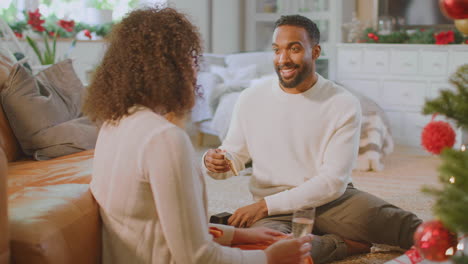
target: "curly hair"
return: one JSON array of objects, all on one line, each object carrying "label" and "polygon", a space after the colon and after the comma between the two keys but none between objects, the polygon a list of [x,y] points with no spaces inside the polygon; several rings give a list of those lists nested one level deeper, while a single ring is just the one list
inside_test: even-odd
[{"label": "curly hair", "polygon": [[147,7],[143,9],[132,11],[118,24],[114,26],[110,35],[108,48],[100,65],[96,70],[88,90],[83,107],[83,111],[93,121],[117,124],[121,118],[129,114],[129,107],[136,105],[145,106],[160,114],[172,112],[179,116],[188,112],[194,106],[196,90],[196,72],[198,68],[197,59],[202,51],[200,36],[196,27],[181,13],[172,8]]},{"label": "curly hair", "polygon": [[304,28],[307,32],[309,37],[309,40],[313,43],[318,44],[320,41],[320,32],[316,24],[311,20],[306,17],[299,15],[284,15],[286,16],[281,16],[275,23],[275,29],[280,26],[285,25],[289,25],[296,26]]}]

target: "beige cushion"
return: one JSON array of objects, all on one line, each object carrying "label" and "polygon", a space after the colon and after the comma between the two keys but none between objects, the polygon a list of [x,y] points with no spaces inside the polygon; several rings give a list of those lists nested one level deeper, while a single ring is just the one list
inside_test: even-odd
[{"label": "beige cushion", "polygon": [[10,74],[4,88],[0,93],[3,107],[9,123],[25,154],[33,156],[37,160],[49,159],[94,148],[98,132],[98,128],[86,117],[81,115],[81,98],[84,88],[73,68],[72,61],[68,59],[51,66],[33,77],[24,67],[17,64]]},{"label": "beige cushion", "polygon": [[87,184],[63,184],[40,187],[27,187],[10,195],[9,199],[10,209],[10,224],[12,261],[16,264],[37,263],[57,264],[67,263],[71,264],[86,263],[100,263],[101,241],[100,222],[98,206],[90,192]]},{"label": "beige cushion", "polygon": [[[7,157],[7,161],[13,161],[17,159],[21,153],[19,145],[12,131],[9,123],[5,116],[3,111],[3,107],[0,106],[0,146],[4,151]],[[9,75],[15,64],[16,60],[12,54],[8,51],[6,49],[0,48],[0,92],[4,87],[5,83],[9,77]]]},{"label": "beige cushion", "polygon": [[3,48],[0,47],[0,90],[2,89],[5,82],[7,80],[11,70],[12,70],[13,66],[16,62],[16,59],[13,54],[7,50]]}]

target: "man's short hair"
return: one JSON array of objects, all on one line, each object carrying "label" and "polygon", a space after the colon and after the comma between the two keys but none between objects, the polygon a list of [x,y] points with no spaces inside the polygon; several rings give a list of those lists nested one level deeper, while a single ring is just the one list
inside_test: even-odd
[{"label": "man's short hair", "polygon": [[275,29],[280,26],[287,25],[296,26],[304,28],[307,32],[310,40],[313,43],[318,44],[320,40],[320,32],[316,24],[311,20],[306,17],[299,15],[284,15],[286,16],[281,16],[275,23]]}]

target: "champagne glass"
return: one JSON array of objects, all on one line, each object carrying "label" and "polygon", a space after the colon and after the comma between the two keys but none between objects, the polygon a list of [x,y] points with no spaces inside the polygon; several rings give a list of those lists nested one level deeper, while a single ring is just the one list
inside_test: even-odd
[{"label": "champagne glass", "polygon": [[315,208],[310,208],[306,209],[303,209],[295,211],[293,215],[292,224],[292,231],[294,238],[297,238],[310,234],[312,231],[315,219]]}]

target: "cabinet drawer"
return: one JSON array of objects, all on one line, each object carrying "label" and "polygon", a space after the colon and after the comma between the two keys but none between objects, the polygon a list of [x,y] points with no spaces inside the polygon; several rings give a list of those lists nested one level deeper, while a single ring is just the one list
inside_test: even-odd
[{"label": "cabinet drawer", "polygon": [[424,104],[426,95],[426,86],[425,82],[413,81],[386,81],[383,85],[382,97],[386,106],[391,108],[402,109],[409,106],[412,107],[420,107]]},{"label": "cabinet drawer", "polygon": [[392,50],[391,53],[391,71],[392,73],[403,74],[416,74],[417,72],[418,67],[417,63],[418,59],[418,52],[416,51],[393,50]]},{"label": "cabinet drawer", "polygon": [[407,145],[421,147],[421,134],[424,127],[429,123],[431,119],[431,115],[425,116],[418,113],[404,113],[404,119],[403,123],[404,127],[404,137],[402,138],[404,141],[403,143]]},{"label": "cabinet drawer", "polygon": [[388,52],[385,50],[365,50],[364,53],[364,58],[363,69],[365,72],[378,73],[384,73],[388,72]]},{"label": "cabinet drawer", "polygon": [[366,80],[344,79],[339,81],[339,83],[343,85],[344,87],[349,88],[358,92],[361,94],[366,96],[370,98],[376,102],[376,103],[380,104],[380,91],[379,82],[376,80]]},{"label": "cabinet drawer", "polygon": [[338,71],[343,72],[357,72],[361,71],[362,59],[362,50],[360,49],[339,49],[338,52]]},{"label": "cabinet drawer", "polygon": [[454,73],[455,73],[459,66],[463,65],[468,63],[468,51],[455,51],[451,53],[451,57],[449,65],[448,74],[451,75]]},{"label": "cabinet drawer", "polygon": [[423,74],[432,75],[442,76],[446,75],[447,71],[447,67],[448,53],[443,51],[422,51],[421,54],[421,68]]},{"label": "cabinet drawer", "polygon": [[403,137],[404,131],[402,131],[403,126],[402,125],[402,113],[397,111],[386,111],[386,114],[389,120],[390,124],[390,131],[393,137],[398,141]]},{"label": "cabinet drawer", "polygon": [[431,88],[429,93],[427,94],[427,98],[429,99],[433,99],[439,96],[440,96],[440,91],[443,90],[450,90],[456,92],[456,88],[453,85],[446,82],[435,82],[431,84]]}]

